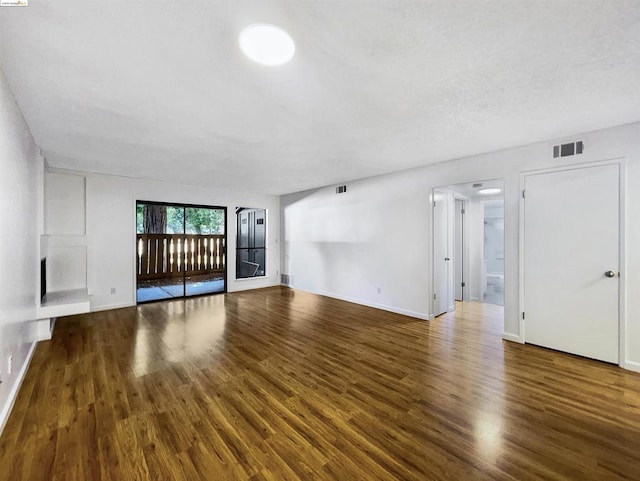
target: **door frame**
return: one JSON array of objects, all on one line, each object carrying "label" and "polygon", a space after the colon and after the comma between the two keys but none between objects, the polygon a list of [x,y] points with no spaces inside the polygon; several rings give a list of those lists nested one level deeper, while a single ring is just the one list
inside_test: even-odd
[{"label": "door frame", "polygon": [[[133,198],[133,243],[132,241],[134,260],[133,264],[134,282],[133,300],[135,305],[139,305],[156,302],[176,300],[185,300],[191,298],[222,294],[228,293],[228,241],[229,243],[228,229],[229,223],[227,206],[215,206],[198,204],[164,201],[151,201],[140,199],[135,196]],[[183,296],[171,298],[138,302],[138,291],[137,248],[137,206],[139,203],[180,207],[185,208],[202,208],[223,210],[225,218],[224,225],[225,233],[224,237],[225,251],[224,282],[224,289],[222,292],[198,294],[186,295],[186,289],[185,278],[183,275]],[[186,214],[184,221],[186,224]]]},{"label": "door frame", "polygon": [[525,310],[524,266],[525,220],[524,216],[525,200],[523,193],[525,189],[525,180],[528,175],[535,175],[609,165],[619,165],[619,231],[618,235],[619,259],[619,267],[620,271],[618,279],[619,284],[618,303],[618,330],[619,334],[618,345],[618,366],[625,367],[626,360],[626,328],[627,320],[625,307],[626,303],[626,273],[627,269],[625,245],[626,237],[626,158],[614,158],[602,160],[569,164],[554,167],[524,171],[520,173],[519,189],[518,193],[519,199],[519,229],[518,233],[519,249],[519,296],[518,313],[520,338],[517,342],[526,343],[526,321],[523,317]]},{"label": "door frame", "polygon": [[[452,253],[455,249],[454,241],[455,199],[460,198],[466,202],[468,199],[455,193],[447,189],[447,185],[442,187],[434,187],[430,189],[430,206],[431,218],[430,227],[431,249],[430,255],[431,267],[431,294],[429,298],[429,318],[436,318],[434,296],[436,294],[435,243],[436,230],[435,227],[435,202],[436,192],[445,196],[447,205],[446,219],[447,223],[446,229],[447,233],[446,248],[450,260],[453,255]],[[449,313],[455,311],[455,271],[453,262],[448,262],[447,269],[447,297],[445,302],[446,310],[442,314]]]},{"label": "door frame", "polygon": [[[461,262],[461,269],[462,281],[465,285],[461,287],[462,301],[469,301],[468,287],[469,281],[468,276],[468,244],[467,239],[468,235],[467,230],[467,222],[466,211],[468,207],[468,198],[459,194],[454,192],[454,196],[453,200],[454,206],[453,245],[454,273],[453,278],[454,305],[456,301],[455,294],[457,288],[456,279],[457,263]],[[456,248],[456,243],[457,239],[456,230],[457,217],[458,213],[456,206],[457,201],[461,201],[463,211],[461,221],[461,249],[462,259],[458,259]]]}]

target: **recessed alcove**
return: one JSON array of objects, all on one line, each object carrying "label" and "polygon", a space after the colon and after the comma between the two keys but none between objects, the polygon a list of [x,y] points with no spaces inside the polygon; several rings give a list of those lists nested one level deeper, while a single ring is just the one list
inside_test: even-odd
[{"label": "recessed alcove", "polygon": [[84,176],[69,173],[45,172],[44,205],[44,232],[41,236],[40,248],[41,260],[41,298],[37,310],[39,340],[50,339],[57,317],[90,312],[90,301],[87,285],[87,247],[86,224],[86,180]]}]

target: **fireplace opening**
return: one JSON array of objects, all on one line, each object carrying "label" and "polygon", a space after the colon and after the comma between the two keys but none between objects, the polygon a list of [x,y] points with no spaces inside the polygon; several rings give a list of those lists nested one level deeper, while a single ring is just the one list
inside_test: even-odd
[{"label": "fireplace opening", "polygon": [[41,281],[40,286],[41,301],[42,303],[45,299],[47,291],[46,286],[47,288],[46,277],[46,257],[41,259],[40,272]]}]

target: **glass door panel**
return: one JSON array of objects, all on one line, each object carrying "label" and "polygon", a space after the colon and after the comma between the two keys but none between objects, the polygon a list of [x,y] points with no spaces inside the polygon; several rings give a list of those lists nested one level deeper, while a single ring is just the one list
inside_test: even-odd
[{"label": "glass door panel", "polygon": [[137,302],[146,302],[155,300],[168,299],[184,296],[184,287],[183,276],[176,261],[176,242],[175,233],[179,237],[184,231],[184,209],[178,207],[155,203],[144,203],[138,202],[137,207]]},{"label": "glass door panel", "polygon": [[186,272],[185,285],[187,296],[225,292],[225,269],[226,265],[225,244],[225,210],[220,208],[188,207],[185,210],[185,223],[186,237],[188,241],[188,256],[187,261],[188,268]]},{"label": "glass door panel", "polygon": [[137,206],[137,236],[136,241],[137,299],[138,303],[225,291],[226,258],[225,253],[226,242],[225,233],[226,209],[210,207],[197,207],[138,201]]}]

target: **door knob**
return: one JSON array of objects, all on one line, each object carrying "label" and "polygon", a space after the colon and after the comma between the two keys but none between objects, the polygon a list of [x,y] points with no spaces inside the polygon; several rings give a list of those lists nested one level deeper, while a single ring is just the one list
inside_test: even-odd
[{"label": "door knob", "polygon": [[609,278],[612,278],[616,276],[616,273],[614,271],[610,270],[605,272],[605,276]]}]

